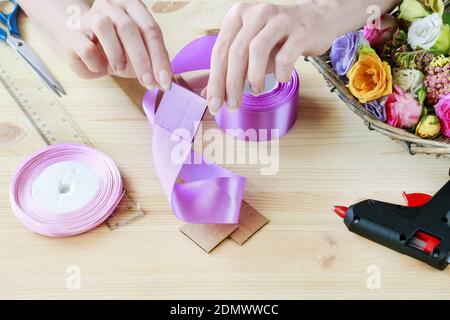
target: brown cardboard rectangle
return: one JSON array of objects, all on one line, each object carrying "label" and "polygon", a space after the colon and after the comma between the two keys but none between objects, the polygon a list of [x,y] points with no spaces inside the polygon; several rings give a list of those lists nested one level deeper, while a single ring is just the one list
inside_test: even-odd
[{"label": "brown cardboard rectangle", "polygon": [[240,219],[238,227],[230,236],[232,239],[240,245],[242,245],[252,236],[265,225],[270,221],[249,204],[243,200],[241,207],[240,215]]},{"label": "brown cardboard rectangle", "polygon": [[238,226],[234,224],[216,224],[212,225],[192,224],[186,224],[181,227],[180,230],[183,233],[199,246],[201,248],[208,253],[209,253],[222,242],[232,233],[237,230]]},{"label": "brown cardboard rectangle", "polygon": [[205,251],[209,253],[229,236],[239,245],[243,245],[246,241],[266,224],[270,221],[249,204],[243,200],[241,208],[239,225],[219,224],[210,225],[194,224],[186,224],[179,229],[183,233]]}]

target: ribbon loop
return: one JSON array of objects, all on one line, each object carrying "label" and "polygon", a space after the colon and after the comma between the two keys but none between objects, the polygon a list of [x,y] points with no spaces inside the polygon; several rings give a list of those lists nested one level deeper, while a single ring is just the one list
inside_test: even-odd
[{"label": "ribbon loop", "polygon": [[[245,178],[208,161],[192,150],[192,144],[206,108],[206,100],[174,83],[171,89],[165,92],[156,113],[157,90],[148,91],[143,100],[144,110],[153,128],[153,143],[152,148],[154,164],[165,194],[177,218],[188,223],[203,224],[235,224],[239,222],[239,215],[245,184]],[[273,89],[257,97],[244,93],[240,109],[232,113],[223,107],[216,117],[217,125],[239,139],[261,141],[280,137],[288,132],[296,122],[299,81],[298,76],[294,71],[290,82],[277,84]],[[209,69],[212,52],[217,36],[207,36],[193,41],[180,51],[172,61],[173,74]],[[191,163],[191,159],[200,159],[200,161]]]},{"label": "ribbon loop", "polygon": [[[155,115],[156,106],[148,102],[155,102],[157,92],[147,93],[144,103],[144,109],[153,126],[153,159],[155,168],[161,182],[165,194],[171,204],[172,209],[177,218],[186,222],[200,224],[233,224],[238,223],[239,219],[240,206],[245,185],[245,179],[217,165],[210,163],[192,150],[192,142],[206,108],[205,100],[186,89],[174,84],[172,88],[164,93],[158,111]],[[190,164],[190,159],[200,159],[199,163]],[[185,130],[185,134],[180,133]]]}]

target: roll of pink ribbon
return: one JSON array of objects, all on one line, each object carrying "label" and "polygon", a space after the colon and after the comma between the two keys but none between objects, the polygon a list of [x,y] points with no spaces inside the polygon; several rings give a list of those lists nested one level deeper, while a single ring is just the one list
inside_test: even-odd
[{"label": "roll of pink ribbon", "polygon": [[[234,224],[239,222],[239,215],[245,184],[245,178],[214,164],[210,163],[192,150],[193,139],[206,109],[206,102],[203,98],[174,83],[172,88],[164,93],[156,111],[158,90],[148,91],[143,100],[144,110],[153,128],[153,140],[152,149],[154,165],[166,196],[177,218],[188,223],[203,224]],[[257,97],[245,93],[240,107],[236,112],[230,112],[224,107],[216,117],[216,122],[221,128],[241,139],[256,140],[261,141],[281,137],[289,131],[296,122],[299,79],[295,70],[289,83],[279,83],[271,90]],[[217,36],[206,36],[192,42],[180,51],[172,62],[173,74],[209,69],[211,55]],[[181,144],[181,149],[190,151],[184,153],[181,159],[174,159],[173,150],[180,149]],[[188,163],[191,158],[202,159],[199,163]]]},{"label": "roll of pink ribbon", "polygon": [[120,173],[114,162],[106,155],[87,146],[67,144],[60,144],[47,147],[33,154],[20,165],[13,177],[10,192],[10,200],[13,211],[17,218],[28,228],[37,233],[53,237],[67,237],[77,235],[93,229],[105,221],[114,211],[117,207],[123,194],[123,187]]}]

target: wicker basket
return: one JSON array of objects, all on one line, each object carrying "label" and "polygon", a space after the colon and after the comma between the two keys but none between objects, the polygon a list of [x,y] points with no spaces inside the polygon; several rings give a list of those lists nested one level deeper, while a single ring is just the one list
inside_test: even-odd
[{"label": "wicker basket", "polygon": [[[332,68],[328,53],[319,57],[306,59],[311,62],[324,77],[331,88],[331,91],[336,93],[341,100],[357,115],[361,118],[369,129],[377,131],[389,137],[395,141],[401,143],[411,155],[421,154],[434,155],[438,157],[445,157],[450,158],[450,139],[442,135],[433,140],[429,140],[423,139],[403,129],[396,128],[385,123],[372,116],[365,108],[350,92],[345,84],[336,72]],[[445,0],[446,10],[450,13],[450,0]]]}]

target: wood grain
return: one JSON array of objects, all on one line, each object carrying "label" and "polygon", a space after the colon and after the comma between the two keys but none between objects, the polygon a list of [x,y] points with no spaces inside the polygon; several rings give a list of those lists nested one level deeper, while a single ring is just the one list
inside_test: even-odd
[{"label": "wood grain", "polygon": [[[43,40],[43,36],[25,19],[20,19],[26,40],[44,60],[69,93],[63,100],[65,106],[97,148],[109,154],[118,164],[133,196],[140,201],[147,215],[135,223],[112,232],[104,226],[86,234],[68,239],[51,239],[31,233],[14,218],[9,205],[8,193],[11,176],[19,162],[44,144],[5,90],[0,89],[0,298],[209,298],[285,298],[290,299],[301,298],[376,299],[387,298],[444,299],[450,297],[449,270],[441,272],[350,233],[331,211],[333,204],[347,205],[368,197],[391,202],[401,202],[401,191],[435,193],[448,179],[449,160],[407,155],[401,147],[382,135],[369,131],[328,89],[324,81],[311,65],[301,60],[297,64],[302,83],[298,120],[292,132],[280,141],[279,173],[272,176],[261,176],[258,165],[230,165],[226,167],[247,177],[246,200],[271,221],[241,248],[228,239],[210,255],[206,255],[177,230],[183,224],[175,219],[161,189],[151,161],[151,131],[139,105],[143,90],[132,80],[121,80],[119,84],[111,78],[88,81],[79,80]],[[191,2],[178,9],[154,14],[162,27],[171,56],[190,40],[220,26],[223,17],[234,1]],[[368,266],[377,265],[381,272],[381,290],[369,290],[366,285]],[[67,288],[67,267],[77,265],[81,271],[81,289],[72,291]],[[207,121],[205,127],[214,127],[214,122]]]}]

